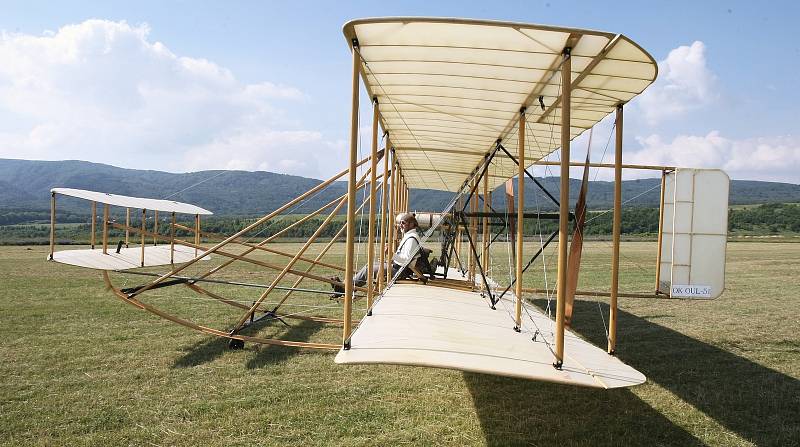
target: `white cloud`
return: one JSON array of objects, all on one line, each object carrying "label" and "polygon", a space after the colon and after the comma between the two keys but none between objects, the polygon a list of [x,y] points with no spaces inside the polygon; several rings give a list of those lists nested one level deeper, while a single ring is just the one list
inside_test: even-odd
[{"label": "white cloud", "polygon": [[296,88],[266,81],[250,84],[239,82],[231,71],[208,60],[176,55],[162,43],[149,41],[149,26],[101,20],[89,20],[38,35],[0,33],[0,139],[0,157],[36,159],[82,159],[128,167],[178,171],[227,168],[252,170],[263,169],[312,176],[322,176],[331,172],[330,162],[341,159],[343,149],[339,143],[327,142],[319,132],[302,128],[288,118],[281,106],[282,101],[307,101],[306,95]]},{"label": "white cloud", "polygon": [[679,135],[670,141],[666,141],[656,134],[638,140],[643,149],[625,154],[624,162],[635,164],[654,164],[671,166],[705,168],[717,168],[725,170],[733,179],[753,179],[800,184],[800,138],[793,136],[765,137],[739,140],[730,139],[723,136],[717,131],[713,131],[704,136]]},{"label": "white cloud", "polygon": [[707,68],[705,54],[706,48],[703,42],[695,41],[689,46],[681,46],[672,50],[665,60],[659,62],[659,75],[655,83],[638,98],[637,103],[641,108],[648,123],[653,125],[666,120],[681,116],[689,111],[699,109],[712,103],[718,96],[716,75]]}]

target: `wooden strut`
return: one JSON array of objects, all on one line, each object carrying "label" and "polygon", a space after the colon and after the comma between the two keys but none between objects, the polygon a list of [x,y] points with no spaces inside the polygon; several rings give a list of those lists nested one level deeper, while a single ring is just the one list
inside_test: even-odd
[{"label": "wooden strut", "polygon": [[55,236],[56,214],[56,193],[52,191],[51,196],[51,211],[50,234],[50,248],[49,259],[53,260],[54,256],[55,242]]},{"label": "wooden strut", "polygon": [[661,182],[660,201],[659,214],[658,238],[657,249],[656,268],[655,281],[655,286],[654,290],[657,295],[660,289],[660,284],[661,264],[663,244],[663,231],[664,211],[665,189],[667,171],[662,171]]},{"label": "wooden strut", "polygon": [[[200,276],[200,278],[204,278],[213,273],[215,273],[235,261],[235,259],[230,261],[212,269],[208,272]],[[320,280],[332,284],[340,285],[342,284],[323,277],[307,274],[304,276],[314,279]],[[320,226],[317,231],[322,231],[328,224],[338,211],[333,210],[328,217]],[[259,243],[258,246],[261,246],[272,240],[284,231],[288,230],[288,226],[287,228],[267,238]],[[368,173],[365,173],[359,181],[357,188],[358,189],[363,186],[364,179]],[[345,201],[344,196],[339,199],[335,199],[338,201],[337,210]],[[247,249],[243,254],[244,255],[249,253],[256,249],[255,247]],[[356,288],[359,290],[366,290],[361,288]],[[294,274],[295,270],[292,270],[292,274]],[[327,204],[323,209],[328,207]]]},{"label": "wooden strut", "polygon": [[[200,225],[200,215],[196,213],[195,218],[195,233],[194,231],[195,239],[195,246],[199,248],[200,242],[200,234],[201,230]],[[197,258],[198,254],[198,250],[196,247],[195,251],[195,255]]]},{"label": "wooden strut", "polygon": [[[159,233],[158,228],[158,210],[154,210],[154,228],[153,232],[157,235]],[[155,238],[154,236],[153,241],[154,246],[156,246],[158,242],[156,236]]]},{"label": "wooden strut", "polygon": [[[348,172],[344,170],[333,177],[321,183],[285,204],[274,211],[260,218],[251,224],[224,240],[218,243],[193,259],[176,267],[135,292],[132,296],[135,296],[146,291],[170,277],[180,272],[194,264],[207,255],[212,254],[222,247],[266,222],[290,208],[308,197],[325,188]],[[359,166],[370,159],[367,157],[358,163]],[[252,248],[242,254],[248,254],[256,249]]]},{"label": "wooden strut", "polygon": [[369,201],[370,203],[369,212],[367,238],[367,280],[366,284],[367,288],[367,308],[372,308],[373,296],[375,289],[374,277],[372,273],[374,262],[375,238],[376,198],[377,165],[378,137],[378,129],[379,113],[377,97],[373,97],[373,104],[372,136],[370,177],[369,186],[370,184]]},{"label": "wooden strut", "polygon": [[[383,162],[383,173],[381,191],[381,210],[380,214],[381,218],[380,237],[378,281],[377,286],[378,293],[382,293],[384,289],[384,285],[386,281],[385,274],[387,259],[386,247],[388,232],[388,222],[387,218],[388,212],[388,202],[387,204],[388,192],[387,185],[389,165],[388,164],[389,157],[384,157]],[[385,148],[390,148],[391,145],[389,137],[387,136]]]},{"label": "wooden strut", "polygon": [[[475,268],[476,260],[473,254],[473,250],[468,250],[468,280],[471,284],[475,282]],[[468,229],[469,235],[471,241],[476,241],[476,223],[477,219],[473,216],[469,218],[469,225]],[[470,211],[473,213],[477,212],[477,194],[472,194],[470,198]],[[473,180],[473,189],[474,185],[475,180]]]},{"label": "wooden strut", "polygon": [[[395,222],[396,206],[395,192],[396,188],[397,170],[397,164],[395,152],[393,149],[391,153],[392,160],[391,181],[389,193],[389,213],[386,217],[388,226],[388,239],[386,249],[386,256],[390,259],[386,262],[390,262],[391,258],[391,254],[395,252],[395,243],[394,243],[396,228]],[[386,283],[388,284],[391,280],[391,269],[386,269]]]},{"label": "wooden strut", "polygon": [[[257,244],[238,240],[236,240],[230,243],[253,248],[257,250],[290,258],[294,256],[293,254],[259,245]],[[299,261],[302,261],[336,270],[343,271],[343,267],[337,265],[331,264],[317,260],[313,260],[305,257],[300,257]],[[201,232],[201,236],[208,238],[212,237],[224,238],[228,236],[215,233]],[[177,224],[175,228],[194,231],[192,228]],[[280,232],[284,232],[290,227],[288,226]]]},{"label": "wooden strut", "polygon": [[129,248],[129,236],[130,218],[130,208],[126,208],[126,219],[125,240],[125,244],[126,248]]},{"label": "wooden strut", "polygon": [[91,203],[91,212],[92,216],[90,241],[91,249],[94,249],[96,244],[96,224],[97,204],[94,200]]},{"label": "wooden strut", "polygon": [[[269,312],[277,318],[287,318],[326,323],[342,324],[344,320],[317,316],[311,316],[292,314],[276,314],[274,310],[270,311],[260,306],[256,311],[265,312]],[[230,300],[191,283],[184,283],[185,286],[198,293],[217,300],[228,305],[242,309],[249,309],[249,306],[236,301]]]},{"label": "wooden strut", "polygon": [[[273,280],[269,287],[262,293],[252,306],[239,320],[234,326],[231,332],[233,335],[239,331],[261,303],[274,289],[283,278],[292,268],[299,258],[311,245],[322,232],[324,228],[333,218],[344,205],[340,203],[321,225],[303,245],[298,252],[287,264]],[[352,296],[352,280],[345,279],[345,285],[351,284],[351,298]],[[347,323],[347,319],[345,319],[345,326]]]},{"label": "wooden strut", "polygon": [[240,341],[281,346],[314,349],[337,350],[340,345],[332,344],[303,342],[282,340],[248,336],[237,334],[232,334],[197,324],[193,322],[169,314],[153,306],[144,303],[135,298],[124,293],[119,289],[113,286],[109,276],[108,271],[103,271],[103,275],[107,288],[111,290],[121,300],[141,309],[149,312],[160,317],[189,328],[208,334]]},{"label": "wooden strut", "polygon": [[570,48],[564,49],[561,79],[562,83],[561,112],[561,167],[560,171],[559,230],[556,321],[555,345],[556,345],[554,366],[560,370],[564,359],[564,343],[565,299],[567,275],[568,241],[569,190],[570,136],[571,75],[572,77]]},{"label": "wooden strut", "polygon": [[[317,261],[326,255],[337,239],[338,240],[346,229],[346,226],[342,226],[326,245],[320,252],[314,260]],[[280,301],[272,310],[273,313],[290,297],[294,290],[289,290]],[[300,276],[291,287],[294,288],[298,287],[304,278],[305,277]],[[309,273],[317,263],[308,266],[305,272]],[[362,210],[366,203],[362,203],[356,211],[357,214]]]},{"label": "wooden strut", "polygon": [[103,254],[108,254],[108,230],[109,212],[110,204],[104,204],[103,217],[103,229],[102,242],[103,246],[102,251]]},{"label": "wooden strut", "polygon": [[145,237],[146,229],[145,225],[146,219],[146,209],[142,209],[141,232],[140,237],[141,235],[141,266],[144,267],[145,265]]},{"label": "wooden strut", "polygon": [[[624,169],[651,170],[666,171],[674,171],[678,167],[672,166],[649,165],[627,164],[623,164],[620,166]],[[604,163],[590,163],[589,168],[607,168],[616,169],[616,164]],[[534,163],[536,165],[560,166],[561,163],[556,161],[547,161],[541,160]],[[570,162],[570,167],[581,167],[585,164],[581,162]]]},{"label": "wooden strut", "polygon": [[172,224],[170,230],[170,264],[174,267],[174,249],[175,241],[176,219],[176,213],[173,211],[171,214],[171,222]]},{"label": "wooden strut", "polygon": [[[273,270],[281,270],[285,267],[272,264],[262,261],[231,253],[226,252],[218,249],[215,254],[229,258],[233,261],[237,260],[261,266]],[[300,276],[331,284],[342,285],[343,284],[322,276],[306,273],[296,270],[289,270],[288,273],[293,275]],[[175,239],[175,243],[189,247],[204,250],[202,247],[197,246],[191,242],[179,239]],[[149,237],[155,234],[145,230],[144,235]],[[356,287],[355,290],[364,292],[367,290],[362,287]],[[203,279],[207,276],[199,276],[198,279]],[[130,295],[139,294],[138,290]],[[134,228],[131,229],[135,232],[140,231]],[[207,252],[202,255],[205,256]]]},{"label": "wooden strut", "polygon": [[[293,228],[302,224],[303,223],[320,214],[326,209],[345,199],[347,194],[342,194],[322,206],[318,209],[305,215],[300,219],[280,230],[260,243],[258,244],[249,244],[246,242],[241,242],[239,237],[230,242],[252,247],[256,247],[258,249],[262,249],[264,244],[268,243],[287,232]],[[195,230],[194,228],[189,227],[178,224],[177,227],[194,234]],[[202,235],[219,236],[224,238],[222,239],[229,237],[224,235],[218,235],[214,233],[201,232]],[[362,180],[358,187],[363,186],[363,177]]]},{"label": "wooden strut", "polygon": [[618,104],[616,110],[616,130],[615,153],[615,159],[614,206],[612,232],[612,262],[611,285],[611,292],[609,308],[609,325],[608,344],[607,352],[612,355],[616,352],[617,332],[617,317],[619,277],[619,259],[621,224],[621,200],[622,166],[623,122],[623,104]]},{"label": "wooden strut", "polygon": [[515,276],[515,331],[521,331],[522,325],[522,300],[523,268],[522,264],[523,252],[524,208],[525,160],[526,110],[524,108],[519,111],[518,135],[518,154],[517,158],[518,172],[517,205],[516,237]]},{"label": "wooden strut", "polygon": [[[217,253],[223,256],[230,257],[229,261],[218,266],[199,276],[199,280],[205,278],[238,260],[251,263],[275,270],[280,270],[284,267],[277,266],[263,262],[243,257],[247,254],[254,250],[251,248],[239,256],[218,250]],[[343,203],[344,195],[343,195],[322,207],[322,208],[290,225],[273,235],[258,244],[265,244],[292,228],[292,227],[301,223],[312,216],[317,214],[337,202]],[[333,281],[328,278],[320,276],[308,274],[310,267],[304,274],[295,270],[289,270],[291,274],[296,275],[302,278],[306,277],[312,279],[336,285],[342,286],[342,283]],[[179,243],[191,247],[200,247],[186,241],[176,240]],[[361,179],[359,185],[359,189],[363,186],[363,182],[366,177],[366,173]],[[366,290],[360,287],[355,289],[359,291]],[[282,302],[288,297],[287,295]],[[322,228],[326,227],[323,224]]]},{"label": "wooden strut", "polygon": [[358,144],[359,89],[359,72],[361,64],[357,39],[352,40],[352,71],[351,94],[351,118],[347,205],[345,269],[344,276],[345,287],[343,313],[344,324],[343,326],[342,345],[345,350],[350,348],[349,340],[352,330],[352,315],[354,260],[355,226],[355,211],[356,179]]},{"label": "wooden strut", "polygon": [[[482,242],[482,249],[481,260],[487,273],[490,274],[489,267],[491,265],[489,251],[489,221],[488,217],[482,217],[482,234],[481,238]],[[491,198],[488,185],[489,176],[487,172],[483,180],[483,213],[489,213],[489,203],[491,203]],[[481,283],[482,291],[485,285]]]}]

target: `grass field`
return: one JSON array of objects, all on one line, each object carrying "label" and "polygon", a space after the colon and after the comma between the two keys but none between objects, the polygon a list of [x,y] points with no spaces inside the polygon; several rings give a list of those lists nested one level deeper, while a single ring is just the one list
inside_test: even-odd
[{"label": "grass field", "polygon": [[[167,322],[120,301],[104,288],[99,272],[45,262],[46,247],[0,247],[0,445],[540,445],[618,446],[623,445],[800,445],[800,243],[739,242],[728,244],[726,293],[718,300],[689,302],[621,299],[618,357],[647,375],[648,383],[634,388],[606,391],[436,369],[388,366],[336,366],[331,352],[248,344],[242,351],[228,351],[226,342]],[[146,301],[220,329],[232,324],[240,312],[190,294],[186,288],[172,287],[152,292]],[[622,278],[624,292],[652,290],[655,242],[623,243]],[[257,328],[260,335],[332,343],[341,342],[340,327],[289,319],[290,328],[276,322]],[[605,300],[578,302],[575,314],[575,329],[598,346],[605,346],[604,319],[609,311]],[[607,289],[609,244],[598,240],[586,246],[580,288]],[[323,295],[299,295],[287,312],[303,312],[315,305],[314,314],[341,315],[340,306]],[[265,283],[273,273],[240,269],[229,274],[243,281]],[[240,288],[231,296],[249,304],[260,291]],[[136,285],[144,278],[113,276],[118,285]],[[528,274],[526,286],[541,287],[542,272]],[[503,282],[499,258],[494,275]]]}]

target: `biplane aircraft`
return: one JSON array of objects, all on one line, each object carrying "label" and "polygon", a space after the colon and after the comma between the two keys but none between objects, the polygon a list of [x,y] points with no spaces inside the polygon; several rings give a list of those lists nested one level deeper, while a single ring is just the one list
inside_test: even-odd
[{"label": "biplane aircraft", "polygon": [[[334,360],[341,364],[380,363],[437,367],[602,388],[627,387],[645,382],[643,375],[614,356],[617,340],[617,298],[714,299],[723,292],[727,223],[728,176],[720,170],[622,164],[624,106],[656,80],[657,64],[645,50],[623,34],[520,23],[441,18],[377,18],[354,20],[344,24],[344,35],[352,53],[352,100],[349,165],[333,177],[215,243],[201,245],[200,216],[210,212],[190,204],[59,188],[52,189],[51,260],[101,270],[107,286],[124,302],[203,333],[228,338],[233,349],[248,342],[338,351]],[[651,169],[661,173],[657,264],[653,291],[619,293],[622,169]],[[577,291],[585,221],[588,169],[613,169],[615,179],[612,235],[611,282],[607,291]],[[387,264],[399,241],[394,217],[409,210],[409,190],[444,190],[453,194],[445,209],[416,213],[424,232],[422,243],[431,247],[436,240],[442,249],[429,280],[422,282],[392,274]],[[212,328],[195,315],[190,319],[173,315],[148,301],[148,294],[166,287],[178,287],[236,310],[238,316],[225,328]],[[71,196],[92,201],[92,249],[55,251],[56,196]],[[247,331],[256,321],[298,318],[342,326],[342,343],[324,343],[261,337]],[[591,345],[569,329],[575,295],[610,297],[606,349]],[[570,163],[571,141],[614,113],[615,154],[614,163],[590,162]],[[300,287],[304,280],[344,288],[338,318],[282,312],[292,295],[322,291]],[[538,288],[523,288],[523,277],[549,244],[558,244],[555,317],[526,301],[525,297],[550,296],[553,281]],[[345,178],[348,191],[268,237],[255,237],[259,230]],[[316,216],[327,216],[294,254],[275,248],[275,238]],[[362,82],[372,102],[372,128],[370,155],[359,160],[359,100]],[[275,272],[269,284],[250,284],[222,274],[233,264]],[[548,191],[528,170],[539,163],[559,166],[560,186],[555,194]],[[525,210],[525,184],[534,182],[558,213]],[[259,286],[259,292],[246,304],[210,287]],[[574,208],[570,203],[569,169],[573,166],[584,167],[583,185]],[[525,220],[557,220],[558,230],[546,235],[525,234]],[[324,230],[343,212],[347,221],[312,258],[310,247],[321,240]],[[127,289],[113,285],[111,274],[136,273],[152,276]],[[377,276],[360,287],[349,279],[362,264],[377,265]],[[329,250],[344,234],[346,251],[344,266],[329,261]],[[497,248],[509,253],[506,276],[490,261]],[[102,247],[95,247],[96,204],[103,204]],[[287,259],[283,266],[265,262],[254,255],[266,252]],[[109,219],[110,206],[126,209],[125,225]],[[528,260],[523,254],[524,239],[536,240],[539,250]],[[353,320],[355,298],[365,298],[366,307],[359,321]],[[158,211],[172,215],[166,232],[158,229]],[[125,239],[109,246],[109,228],[125,232]],[[505,209],[496,208],[490,196],[498,189],[505,198]],[[193,215],[194,225],[176,224],[176,214]],[[141,226],[131,224],[130,209],[141,210]],[[367,220],[366,233],[358,243],[359,219]],[[148,211],[157,214],[152,227],[146,227]],[[176,231],[193,236],[193,240],[178,239]],[[360,246],[367,254],[358,261],[356,251]],[[325,275],[333,269],[343,280]],[[561,161],[544,161],[552,153]],[[283,297],[269,303],[279,290]],[[188,274],[190,266],[202,273]]]}]

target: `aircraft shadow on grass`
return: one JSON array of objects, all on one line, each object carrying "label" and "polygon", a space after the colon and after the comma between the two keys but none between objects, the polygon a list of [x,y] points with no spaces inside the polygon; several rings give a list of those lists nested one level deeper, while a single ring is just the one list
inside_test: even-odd
[{"label": "aircraft shadow on grass", "polygon": [[[800,418],[800,381],[729,352],[620,310],[618,320],[620,329],[619,358],[645,374],[650,382],[659,385],[737,435],[758,445],[796,445],[800,440],[800,427],[778,430],[780,424]],[[637,445],[704,445],[701,441],[674,424],[628,389],[599,390],[468,373],[464,375],[473,398],[488,445],[526,444]],[[598,346],[607,346],[602,322],[580,318],[597,311],[595,302],[575,302],[576,331]],[[608,305],[601,305],[603,314],[608,315]]]},{"label": "aircraft shadow on grass", "polygon": [[[210,362],[220,357],[229,350],[228,339],[220,337],[204,338],[187,349],[187,353],[176,360],[172,367],[178,368],[191,367]],[[268,345],[259,345],[256,356],[248,361],[247,368],[260,368],[270,364],[279,363],[300,352],[298,348]],[[322,323],[304,320],[298,323],[289,321],[290,326],[282,333],[275,338],[298,341],[307,341],[314,334],[324,327]],[[262,320],[245,329],[242,335],[252,335],[269,325],[282,325],[282,322]],[[256,345],[250,343],[251,347]]]}]

